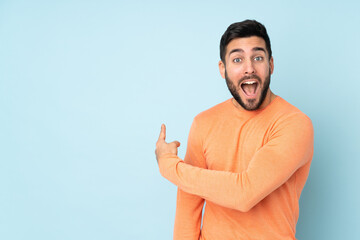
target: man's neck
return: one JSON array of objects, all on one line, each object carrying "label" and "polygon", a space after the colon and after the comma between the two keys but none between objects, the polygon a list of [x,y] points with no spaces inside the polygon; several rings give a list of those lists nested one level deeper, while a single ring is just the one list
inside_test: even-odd
[{"label": "man's neck", "polygon": [[263,109],[267,107],[276,97],[276,95],[269,89],[263,103],[262,104],[259,108],[259,109]]}]

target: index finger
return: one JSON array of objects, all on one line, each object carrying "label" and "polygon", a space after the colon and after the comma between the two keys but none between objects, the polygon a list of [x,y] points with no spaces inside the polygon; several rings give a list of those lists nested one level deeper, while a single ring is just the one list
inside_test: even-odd
[{"label": "index finger", "polygon": [[162,124],[161,127],[161,129],[159,137],[158,142],[161,141],[165,141],[166,135],[166,128],[165,124]]}]

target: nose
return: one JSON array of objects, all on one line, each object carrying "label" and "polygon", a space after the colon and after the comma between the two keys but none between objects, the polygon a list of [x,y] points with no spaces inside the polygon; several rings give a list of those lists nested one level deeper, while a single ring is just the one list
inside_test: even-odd
[{"label": "nose", "polygon": [[244,74],[253,74],[255,73],[255,69],[253,65],[253,62],[251,61],[246,61],[244,65]]}]

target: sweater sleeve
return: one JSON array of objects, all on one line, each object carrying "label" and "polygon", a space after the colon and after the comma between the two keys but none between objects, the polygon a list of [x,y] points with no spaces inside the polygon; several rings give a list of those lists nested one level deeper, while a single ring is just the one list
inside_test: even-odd
[{"label": "sweater sleeve", "polygon": [[[178,188],[177,197],[177,203],[175,219],[174,231],[173,240],[181,240],[185,239],[194,240],[198,240],[200,235],[202,212],[204,201],[202,197],[188,193]],[[206,168],[205,160],[202,149],[202,145],[201,140],[197,127],[196,118],[191,127],[188,139],[187,150],[185,157],[184,162],[190,165],[195,166],[202,168]]]},{"label": "sweater sleeve", "polygon": [[296,170],[311,160],[313,152],[313,129],[311,121],[307,116],[301,113],[297,113],[291,115],[281,122],[271,136],[268,142],[255,153],[246,170],[242,172],[238,173],[204,169],[192,166],[185,163],[175,155],[166,155],[159,159],[160,174],[184,191],[199,196],[222,206],[245,212],[249,210],[264,198],[279,187],[293,175]]}]

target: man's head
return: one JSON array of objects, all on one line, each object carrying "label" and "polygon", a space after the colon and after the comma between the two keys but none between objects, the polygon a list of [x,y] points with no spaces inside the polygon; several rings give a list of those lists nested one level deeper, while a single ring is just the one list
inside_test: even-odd
[{"label": "man's head", "polygon": [[270,41],[265,28],[263,25],[254,20],[248,20],[231,24],[222,36],[220,44],[220,54],[221,60],[219,63],[220,74],[225,78],[228,87],[235,100],[246,110],[255,110],[260,108],[266,99],[270,98],[270,92],[269,88],[270,80],[270,76],[273,71],[273,62]]},{"label": "man's head", "polygon": [[244,20],[246,21],[238,22],[234,23],[230,25],[222,36],[220,43],[220,58],[225,64],[225,57],[226,51],[227,46],[231,40],[238,38],[243,38],[255,36],[262,38],[265,42],[267,51],[269,56],[269,61],[272,56],[272,53],[270,40],[266,30],[265,26],[258,22],[254,20]]}]

